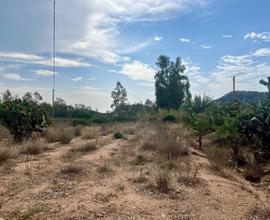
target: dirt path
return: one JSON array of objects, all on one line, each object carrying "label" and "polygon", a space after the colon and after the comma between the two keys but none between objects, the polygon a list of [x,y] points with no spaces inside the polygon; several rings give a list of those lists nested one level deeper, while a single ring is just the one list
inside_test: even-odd
[{"label": "dirt path", "polygon": [[[99,138],[96,142],[101,143],[97,150],[68,160],[64,157],[71,149],[87,142],[79,138],[75,139],[68,145],[53,145],[50,150],[40,155],[29,157],[22,156],[12,167],[11,171],[0,175],[0,216],[4,219],[201,219],[205,220],[228,219],[248,219],[247,214],[249,210],[257,205],[261,205],[261,200],[265,201],[262,191],[258,191],[247,182],[237,178],[232,180],[217,175],[212,169],[207,158],[192,154],[186,158],[194,162],[200,167],[198,173],[198,184],[191,186],[175,182],[169,194],[163,194],[152,190],[148,186],[153,180],[155,163],[148,162],[143,165],[137,166],[132,163],[140,151],[127,140],[114,140],[109,136]],[[78,166],[83,170],[63,172],[64,169],[74,165]],[[139,183],[134,182],[142,173],[147,182]],[[105,163],[107,167],[103,168]]]}]

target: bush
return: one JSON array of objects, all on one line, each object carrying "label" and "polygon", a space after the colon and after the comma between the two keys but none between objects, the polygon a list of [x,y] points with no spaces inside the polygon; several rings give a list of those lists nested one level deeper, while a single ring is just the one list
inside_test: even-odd
[{"label": "bush", "polygon": [[29,140],[24,143],[23,144],[22,153],[27,154],[33,154],[31,155],[40,154],[44,149],[44,143],[42,141],[38,140]]},{"label": "bush", "polygon": [[113,137],[116,139],[122,139],[123,138],[123,134],[120,132],[116,132]]},{"label": "bush", "polygon": [[168,126],[160,124],[156,126],[156,133],[147,140],[146,141],[143,145],[143,149],[148,150],[155,150],[157,151],[167,159],[176,159],[181,156],[183,155],[187,155],[189,152],[188,148],[184,145],[183,138],[184,129],[180,126]]},{"label": "bush", "polygon": [[74,128],[74,133],[75,137],[78,137],[82,135],[82,126],[77,126],[75,127]]},{"label": "bush", "polygon": [[163,171],[160,171],[155,177],[155,182],[157,190],[162,193],[169,193],[170,189],[171,181],[171,179],[168,173]]},{"label": "bush", "polygon": [[172,115],[168,115],[164,117],[163,116],[163,121],[166,122],[176,122],[176,117]]},{"label": "bush", "polygon": [[10,100],[0,103],[0,120],[4,126],[8,128],[10,132],[14,137],[16,141],[22,141],[23,138],[30,138],[33,132],[41,133],[44,127],[46,127],[49,123],[46,112],[36,103],[19,99],[14,100]]},{"label": "bush", "polygon": [[74,132],[72,128],[66,128],[62,129],[62,128],[53,127],[48,129],[47,128],[45,139],[46,137],[46,141],[49,143],[59,142],[63,144],[69,144],[74,137]]},{"label": "bush", "polygon": [[98,127],[85,127],[84,129],[83,127],[82,134],[82,138],[84,139],[88,139],[88,140],[97,138],[99,136],[100,128]]}]

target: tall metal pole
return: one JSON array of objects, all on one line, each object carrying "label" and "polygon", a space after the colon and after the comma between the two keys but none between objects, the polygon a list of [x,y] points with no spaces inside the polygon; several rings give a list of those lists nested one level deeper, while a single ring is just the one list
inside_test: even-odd
[{"label": "tall metal pole", "polygon": [[52,56],[53,72],[53,80],[52,97],[52,117],[54,120],[54,108],[55,92],[55,83],[56,67],[55,69],[56,64],[55,59],[56,61],[56,49],[55,42],[56,36],[55,38],[56,34],[55,35],[56,31],[56,0],[53,0],[53,52]]},{"label": "tall metal pole", "polygon": [[233,76],[233,91],[235,94],[235,76]]}]

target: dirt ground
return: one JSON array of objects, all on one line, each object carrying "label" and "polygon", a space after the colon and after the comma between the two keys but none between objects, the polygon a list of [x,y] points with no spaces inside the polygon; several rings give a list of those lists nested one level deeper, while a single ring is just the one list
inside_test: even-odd
[{"label": "dirt ground", "polygon": [[[141,128],[133,134],[125,134],[124,139],[114,139],[112,133],[97,137],[94,141],[98,147],[95,151],[84,153],[71,152],[71,149],[79,146],[88,141],[78,137],[74,138],[70,144],[64,145],[58,143],[48,144],[48,149],[41,154],[32,156],[24,155],[0,166],[0,219],[124,219],[184,219],[194,219],[213,220],[222,219],[226,220],[241,219],[263,219],[255,212],[267,205],[266,192],[253,186],[235,173],[233,178],[224,178],[217,174],[211,167],[208,159],[189,145],[191,153],[180,159],[179,163],[185,164],[185,161],[189,161],[197,168],[196,181],[192,184],[185,184],[180,181],[174,181],[168,193],[161,193],[150,187],[159,165],[151,160],[153,152],[144,152],[141,148],[143,135],[147,135],[150,131],[145,128]],[[140,164],[135,164],[134,161],[139,153],[149,159]],[[142,177],[145,181],[135,181]],[[184,175],[188,172],[183,170]]]}]

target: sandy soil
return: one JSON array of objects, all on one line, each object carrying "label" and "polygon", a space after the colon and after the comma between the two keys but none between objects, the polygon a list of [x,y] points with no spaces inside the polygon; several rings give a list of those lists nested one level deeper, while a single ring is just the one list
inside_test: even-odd
[{"label": "sandy soil", "polygon": [[[134,165],[132,162],[136,156],[141,153],[139,140],[132,140],[134,135],[126,135],[126,140],[114,140],[111,134],[107,136],[102,136],[97,139],[98,149],[84,154],[77,154],[73,157],[68,157],[70,149],[81,145],[86,141],[79,138],[74,139],[70,145],[51,144],[48,150],[39,155],[33,156],[22,155],[17,159],[1,167],[0,182],[0,218],[7,219],[135,219],[198,219],[213,220],[222,219],[226,220],[241,219],[261,219],[249,215],[249,211],[253,208],[260,207],[266,203],[265,192],[252,186],[235,174],[233,180],[222,177],[214,172],[211,168],[209,162],[206,158],[193,154],[185,157],[182,162],[188,160],[198,167],[197,182],[190,186],[176,181],[168,194],[160,193],[148,187],[154,175],[156,166],[153,162],[149,161],[142,165]],[[60,171],[71,165],[79,166],[81,170],[77,173],[67,173]],[[137,183],[133,180],[142,175],[148,180],[144,183]],[[144,155],[151,157],[148,153]],[[105,165],[106,169],[102,169]]]}]

